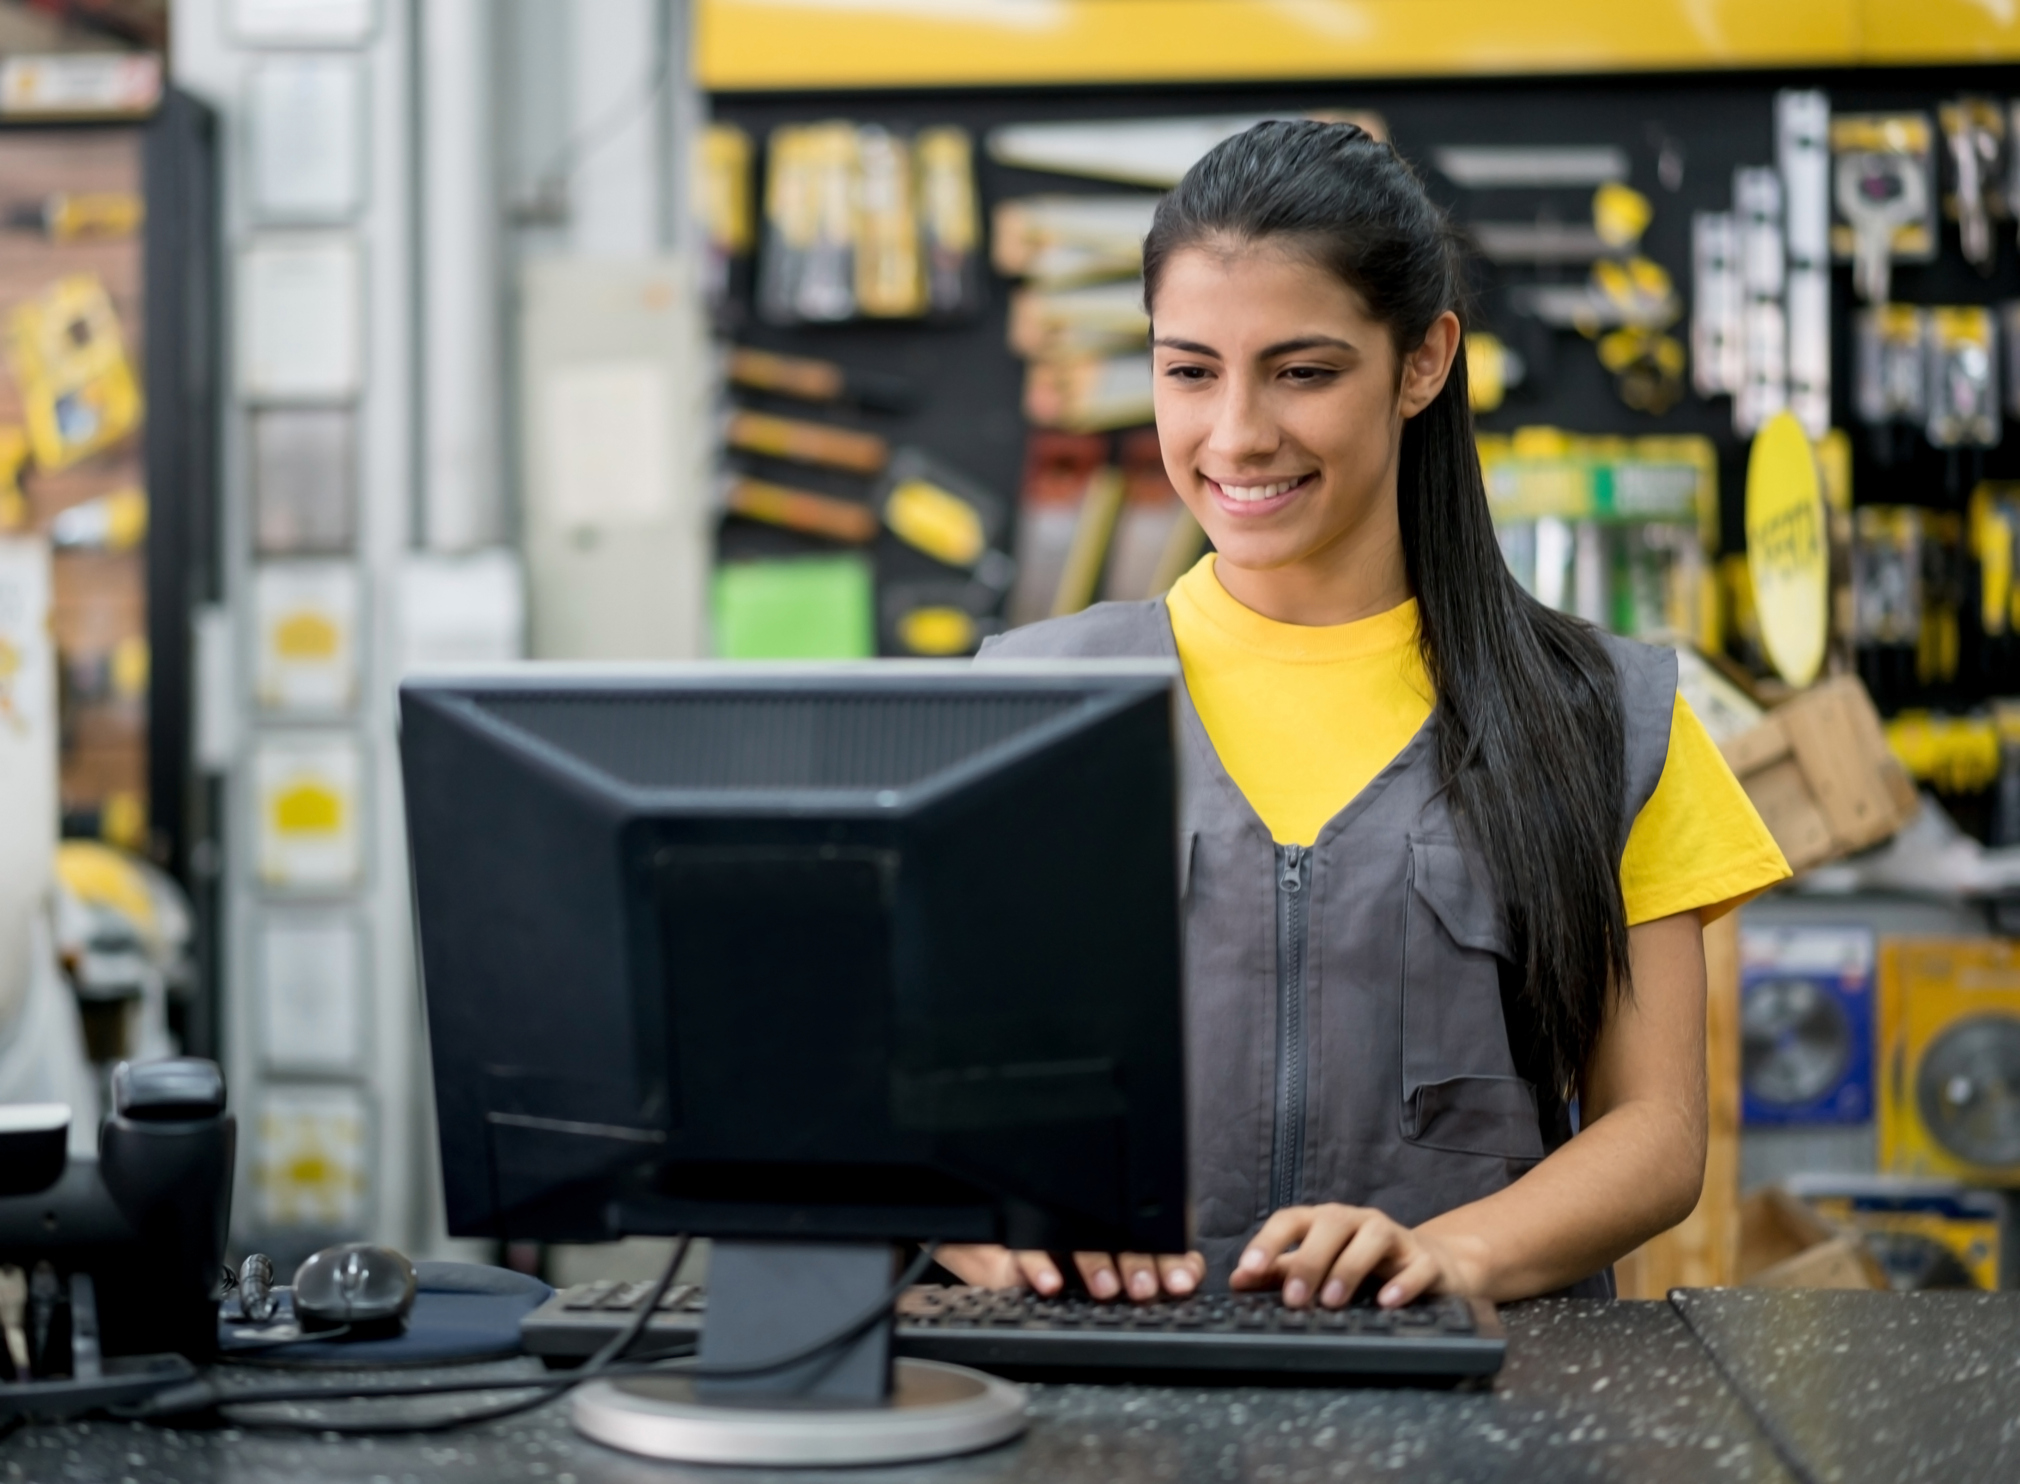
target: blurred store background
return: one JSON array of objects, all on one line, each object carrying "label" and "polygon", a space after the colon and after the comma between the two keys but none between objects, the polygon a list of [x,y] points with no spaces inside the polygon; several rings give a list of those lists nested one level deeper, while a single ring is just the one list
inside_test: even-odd
[{"label": "blurred store background", "polygon": [[[1966,0],[1447,6],[1434,29],[1407,0],[939,0],[0,0],[0,1101],[53,1096],[90,1110],[114,1061],[179,1048],[222,1059],[242,1122],[238,1240],[288,1260],[349,1235],[444,1254],[394,752],[395,683],[414,667],[514,660],[961,656],[1007,625],[1164,590],[1205,548],[1163,473],[1150,413],[1139,247],[1156,195],[1214,142],[1264,116],[1347,116],[1396,143],[1478,248],[1469,359],[1482,453],[1508,562],[1541,600],[1680,652],[1686,687],[1801,875],[1711,934],[1715,1141],[1704,1207],[1627,1268],[1636,1292],[1680,1282],[2020,1283],[2020,948],[2020,306],[2020,17]],[[618,1258],[515,1251],[561,1278]]]}]

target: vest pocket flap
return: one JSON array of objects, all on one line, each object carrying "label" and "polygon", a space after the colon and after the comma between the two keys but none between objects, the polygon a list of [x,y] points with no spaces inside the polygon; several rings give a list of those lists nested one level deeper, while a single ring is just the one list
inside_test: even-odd
[{"label": "vest pocket flap", "polygon": [[1470,1076],[1419,1086],[1406,1103],[1406,1136],[1422,1146],[1521,1160],[1541,1160],[1544,1154],[1535,1090],[1522,1078]]},{"label": "vest pocket flap", "polygon": [[1453,940],[1463,947],[1510,957],[1509,939],[1496,894],[1484,886],[1469,869],[1463,848],[1456,840],[1416,837],[1410,838],[1412,885]]}]

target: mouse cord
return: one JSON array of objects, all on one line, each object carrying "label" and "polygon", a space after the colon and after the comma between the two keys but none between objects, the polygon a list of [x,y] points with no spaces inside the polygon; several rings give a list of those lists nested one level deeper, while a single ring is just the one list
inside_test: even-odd
[{"label": "mouse cord", "polygon": [[233,1425],[247,1429],[377,1435],[437,1432],[500,1419],[533,1409],[590,1380],[650,1374],[739,1377],[769,1374],[798,1365],[857,1338],[889,1312],[906,1290],[921,1277],[936,1256],[940,1243],[928,1243],[877,1303],[831,1333],[785,1354],[762,1361],[710,1366],[677,1364],[684,1356],[624,1364],[623,1357],[645,1330],[685,1256],[690,1239],[679,1240],[667,1268],[630,1323],[579,1368],[560,1377],[533,1377],[349,1388],[278,1388],[225,1392],[207,1378],[170,1389],[134,1407],[115,1409],[116,1416],[140,1420],[253,1404],[411,1397],[525,1389],[537,1394],[489,1409],[427,1420],[378,1422],[233,1420]]}]

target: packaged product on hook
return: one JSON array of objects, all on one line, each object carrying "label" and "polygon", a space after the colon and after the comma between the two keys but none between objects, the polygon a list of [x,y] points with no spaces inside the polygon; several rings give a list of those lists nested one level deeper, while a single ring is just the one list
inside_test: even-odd
[{"label": "packaged product on hook", "polygon": [[1927,334],[1928,398],[1927,437],[1937,447],[1971,446],[1990,447],[1998,443],[2001,432],[2001,413],[1996,374],[1996,329],[1991,309],[1982,306],[1933,307],[1929,309]]},{"label": "packaged product on hook", "polygon": [[981,233],[979,207],[973,167],[973,142],[967,131],[957,126],[937,126],[921,130],[914,142],[914,173],[917,184],[919,235],[925,270],[927,312],[936,317],[960,317],[980,308],[982,293],[979,252]]},{"label": "packaged product on hook", "polygon": [[758,290],[760,313],[775,323],[832,322],[852,318],[857,310],[854,263],[857,130],[845,120],[810,125],[778,127],[770,136],[765,202],[765,235]]},{"label": "packaged product on hook", "polygon": [[1859,314],[1856,324],[1856,407],[1861,421],[1874,426],[1896,422],[1920,425],[1925,420],[1926,400],[1924,311],[1915,306],[1893,304],[1870,307]]},{"label": "packaged product on hook", "polygon": [[1934,131],[1927,114],[1845,114],[1832,117],[1830,128],[1835,204],[1839,219],[1830,231],[1834,257],[1854,262],[1854,284],[1861,297],[1875,304],[1889,299],[1891,262],[1897,260],[1930,261],[1936,254]]},{"label": "packaged product on hook", "polygon": [[1945,196],[1945,214],[1958,222],[1961,254],[1987,276],[1996,265],[1996,250],[1991,223],[1993,217],[2006,215],[2003,168],[2006,145],[2006,120],[2003,110],[1991,98],[1963,97],[1941,106],[1938,115],[1946,146],[1950,189]]},{"label": "packaged product on hook", "polygon": [[878,318],[910,318],[920,316],[926,305],[926,279],[921,265],[919,226],[916,216],[911,151],[907,143],[880,126],[866,126],[856,131],[857,201],[854,261],[856,303],[862,316]]},{"label": "packaged product on hook", "polygon": [[752,188],[752,143],[748,134],[736,126],[718,123],[706,126],[696,149],[695,208],[706,240],[703,273],[704,300],[711,311],[720,315],[731,301],[734,264],[750,255],[754,239]]}]

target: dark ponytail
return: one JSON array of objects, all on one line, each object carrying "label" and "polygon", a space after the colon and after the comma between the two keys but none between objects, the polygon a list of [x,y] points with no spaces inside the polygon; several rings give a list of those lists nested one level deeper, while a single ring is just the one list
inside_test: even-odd
[{"label": "dark ponytail", "polygon": [[[1617,869],[1624,838],[1624,731],[1618,675],[1595,631],[1529,597],[1508,570],[1492,526],[1472,427],[1463,352],[1438,398],[1404,425],[1398,486],[1400,529],[1408,577],[1420,605],[1420,649],[1435,690],[1437,761],[1450,804],[1494,875],[1523,977],[1522,995],[1557,1095],[1572,1091],[1616,992],[1628,986],[1627,931]],[[1305,252],[1359,293],[1374,319],[1388,326],[1399,355],[1418,348],[1432,323],[1448,309],[1465,317],[1464,258],[1452,227],[1396,152],[1353,125],[1281,120],[1259,125],[1215,148],[1161,201],[1144,248],[1146,305],[1170,256],[1187,246],[1279,241]]]}]

